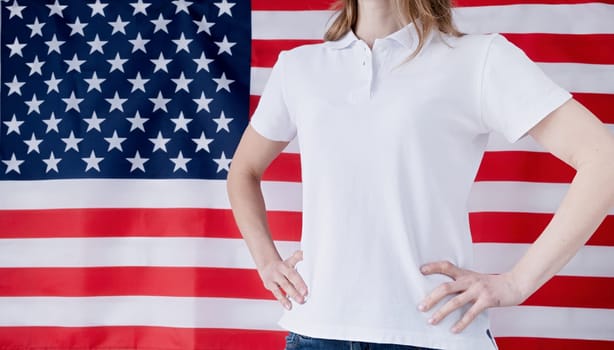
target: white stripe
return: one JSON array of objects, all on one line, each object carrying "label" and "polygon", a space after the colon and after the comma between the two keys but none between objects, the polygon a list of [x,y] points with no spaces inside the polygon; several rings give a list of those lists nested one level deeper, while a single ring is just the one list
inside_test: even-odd
[{"label": "white stripe", "polygon": [[[547,33],[570,34],[607,34],[614,33],[614,5],[595,3],[589,4],[566,4],[546,5],[538,4],[466,7],[454,9],[454,19],[461,31],[468,33]],[[253,11],[252,16],[252,38],[261,40],[290,39],[321,39],[334,12],[328,11]]]},{"label": "white stripe", "polygon": [[[118,296],[111,297],[0,297],[0,326],[51,326],[72,327],[95,326],[127,326],[131,325],[188,328],[211,328],[283,330],[276,324],[283,311],[277,301],[221,298],[160,297],[152,296]],[[490,310],[494,336],[519,336],[578,339],[614,340],[614,310],[578,308],[535,307],[520,306]]]},{"label": "white stripe", "polygon": [[[208,208],[231,209],[227,196],[225,180],[135,180],[113,179],[84,179],[80,180],[20,181],[0,181],[0,209],[34,209],[67,208]],[[301,185],[296,183],[267,181],[262,183],[267,209],[272,210],[301,211]]]},{"label": "white stripe", "polygon": [[[583,64],[579,63],[540,63],[539,65],[546,74],[555,82],[567,90],[572,92],[581,93],[591,93],[614,94],[614,65]],[[614,12],[612,15],[612,23],[614,23]]]},{"label": "white stripe", "polygon": [[571,339],[614,340],[614,309],[578,308],[544,307],[528,306],[518,306],[516,307],[496,308],[489,310],[493,335],[497,337],[527,337]]},{"label": "white stripe", "polygon": [[[568,276],[614,277],[614,247],[600,246],[584,246],[558,274]],[[529,244],[478,243],[473,245],[475,254],[475,262],[476,270],[485,273],[500,273],[509,271],[522,256],[530,246]]]},{"label": "white stripe", "polygon": [[[495,133],[491,133],[489,139],[487,147],[487,151],[523,151],[542,152],[546,152],[546,150],[530,136],[525,137],[513,144],[509,143],[501,134]],[[614,134],[614,124],[605,124],[612,134]]]},{"label": "white stripe", "polygon": [[572,4],[566,5],[562,4],[548,5],[535,4],[455,8],[454,17],[460,31],[467,33],[489,33],[493,32],[506,33],[543,33],[566,34],[581,34],[614,33],[614,5],[593,3],[589,4]]},{"label": "white stripe", "polygon": [[[149,180],[86,179],[80,180],[34,181],[0,181],[0,209],[51,209],[74,208],[207,208],[230,209],[226,194],[226,182],[222,180]],[[468,209],[472,212],[522,212],[555,213],[570,184],[522,182],[474,182],[468,203]],[[287,182],[263,181],[262,186],[267,210],[300,211],[302,204],[301,183]],[[608,213],[614,215],[614,208]]]},{"label": "white stripe", "polygon": [[[244,242],[240,239],[202,238],[170,238],[127,237],[123,238],[58,238],[24,239],[0,239],[0,267],[84,267],[107,266],[162,266],[185,267],[191,266],[253,269],[255,266]],[[560,273],[561,275],[614,277],[614,247],[585,246]],[[509,270],[522,255],[527,248],[528,244],[509,244],[482,243],[474,245],[476,256],[476,270],[489,273],[500,273]],[[282,257],[288,257],[299,248],[299,243],[292,241],[276,241],[275,243]]]},{"label": "white stripe", "polygon": [[[482,181],[473,183],[468,202],[468,208],[470,212],[521,212],[544,213],[555,213],[567,191],[569,184],[551,183],[522,182],[488,181]],[[614,207],[609,212],[610,216],[614,214]]]},{"label": "white stripe", "polygon": [[[571,92],[582,93],[595,93],[614,94],[614,65],[604,65],[571,63],[537,63],[540,67],[551,79],[565,89]],[[251,79],[250,94],[260,96],[262,93],[267,80],[271,72],[271,68],[251,67]]]},{"label": "white stripe", "polygon": [[[125,237],[121,238],[51,238],[29,239],[0,239],[0,267],[85,267],[108,266],[158,266],[187,267],[195,266],[206,267],[241,268],[253,269],[255,266],[243,239],[169,237],[159,238],[139,237]],[[276,247],[284,258],[288,257],[299,248],[299,243],[292,241],[276,241]]]}]

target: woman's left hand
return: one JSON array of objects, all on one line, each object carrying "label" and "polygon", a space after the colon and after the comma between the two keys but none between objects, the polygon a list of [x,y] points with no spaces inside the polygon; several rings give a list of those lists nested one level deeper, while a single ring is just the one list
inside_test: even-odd
[{"label": "woman's left hand", "polygon": [[451,277],[453,281],[442,284],[436,288],[422,301],[418,307],[420,311],[428,311],[445,297],[452,294],[456,295],[435,312],[429,320],[429,324],[437,324],[450,313],[469,303],[473,304],[457,323],[451,329],[453,333],[458,333],[465,329],[481,312],[490,307],[519,305],[526,297],[521,292],[511,273],[496,275],[484,274],[460,268],[447,261],[441,261],[423,265],[420,270],[424,275],[441,274]]}]

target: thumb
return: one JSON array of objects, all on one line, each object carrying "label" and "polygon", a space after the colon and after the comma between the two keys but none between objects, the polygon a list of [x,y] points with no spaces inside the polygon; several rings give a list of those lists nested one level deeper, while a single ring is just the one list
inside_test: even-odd
[{"label": "thumb", "polygon": [[303,260],[303,254],[302,250],[296,250],[293,255],[288,258],[287,261],[290,265],[293,269],[298,262]]}]

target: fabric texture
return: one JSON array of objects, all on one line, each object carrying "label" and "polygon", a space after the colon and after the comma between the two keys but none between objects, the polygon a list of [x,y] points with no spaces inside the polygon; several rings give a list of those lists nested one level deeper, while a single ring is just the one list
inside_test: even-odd
[{"label": "fabric texture", "polygon": [[250,124],[261,136],[278,141],[288,141],[297,135],[301,153],[303,191],[302,248],[305,259],[296,267],[309,287],[309,301],[285,312],[279,323],[284,329],[312,337],[457,350],[496,349],[490,336],[487,314],[482,314],[461,334],[451,334],[450,329],[466,309],[455,311],[436,327],[426,323],[432,312],[422,313],[417,310],[418,303],[440,283],[450,281],[446,276],[423,276],[418,269],[424,263],[446,259],[463,268],[473,268],[473,252],[467,212],[467,199],[490,133],[498,132],[514,143],[552,111],[572,97],[568,92],[553,82],[519,49],[499,34],[469,35],[458,38],[432,32],[419,56],[403,64],[417,45],[417,33],[411,24],[385,38],[377,39],[371,49],[351,31],[339,41],[303,46],[281,53]]}]

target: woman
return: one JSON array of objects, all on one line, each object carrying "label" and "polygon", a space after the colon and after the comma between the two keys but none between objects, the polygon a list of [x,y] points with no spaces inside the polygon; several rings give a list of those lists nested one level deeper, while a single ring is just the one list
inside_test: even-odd
[{"label": "woman", "polygon": [[[228,179],[228,192],[236,220],[265,285],[286,309],[279,325],[290,331],[286,339],[288,349],[343,349],[353,346],[374,349],[495,349],[485,312],[488,307],[518,305],[565,265],[602,221],[614,201],[614,139],[598,119],[540,71],[522,52],[500,35],[461,35],[454,29],[447,0],[347,0],[322,44],[308,45],[281,53],[249,125],[235,153]],[[472,271],[472,248],[466,202],[490,132],[499,132],[512,143],[528,133],[546,149],[578,171],[552,220],[538,239],[510,271],[495,276]],[[259,178],[269,164],[296,135],[300,144],[303,188],[303,218],[301,250],[283,261],[271,240]]]}]

